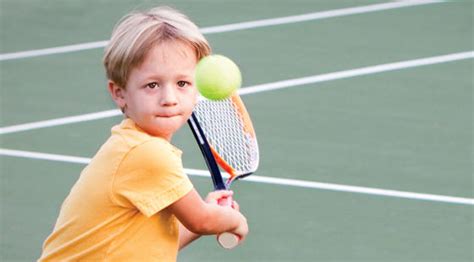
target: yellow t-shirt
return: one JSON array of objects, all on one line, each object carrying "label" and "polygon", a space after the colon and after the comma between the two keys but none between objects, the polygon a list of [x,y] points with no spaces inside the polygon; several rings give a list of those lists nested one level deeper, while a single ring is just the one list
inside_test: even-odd
[{"label": "yellow t-shirt", "polygon": [[131,119],[127,119],[112,129],[112,135],[94,157],[89,165],[85,168],[63,204],[53,232],[45,241],[42,255],[39,261],[158,261],[176,261],[178,247],[178,219],[165,208],[191,191],[193,186],[183,170],[180,151],[164,139],[151,136],[140,130]]}]

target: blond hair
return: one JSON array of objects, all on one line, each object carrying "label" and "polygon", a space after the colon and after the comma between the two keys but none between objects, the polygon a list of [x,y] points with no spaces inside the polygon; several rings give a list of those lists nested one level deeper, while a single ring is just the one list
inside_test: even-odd
[{"label": "blond hair", "polygon": [[165,41],[181,41],[193,48],[196,54],[197,61],[211,53],[211,49],[209,44],[197,27],[187,16],[174,9],[167,7],[157,7],[143,12],[133,12],[123,17],[115,27],[112,33],[111,39],[105,49],[103,61],[108,79],[112,81],[122,88],[126,87],[128,78],[131,70],[143,62],[149,50],[156,45]]}]

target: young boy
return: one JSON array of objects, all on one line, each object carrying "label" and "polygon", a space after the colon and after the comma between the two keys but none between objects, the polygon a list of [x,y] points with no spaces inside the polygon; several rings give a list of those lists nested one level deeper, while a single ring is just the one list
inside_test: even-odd
[{"label": "young boy", "polygon": [[117,106],[123,111],[125,118],[122,123],[112,128],[112,134],[84,170],[63,204],[53,232],[45,241],[40,261],[94,260],[99,261],[174,261],[177,257],[177,251],[202,235],[231,232],[240,236],[243,241],[248,231],[246,219],[238,210],[238,205],[234,202],[234,208],[218,206],[217,200],[231,195],[230,191],[211,192],[204,202],[184,173],[181,161],[181,151],[170,143],[172,136],[188,119],[197,101],[197,91],[194,85],[194,70],[199,59],[210,54],[210,47],[196,26],[184,15],[170,8],[158,7],[142,13],[132,13],[123,18],[113,31],[111,39],[105,51],[104,62],[108,79],[108,89]]}]

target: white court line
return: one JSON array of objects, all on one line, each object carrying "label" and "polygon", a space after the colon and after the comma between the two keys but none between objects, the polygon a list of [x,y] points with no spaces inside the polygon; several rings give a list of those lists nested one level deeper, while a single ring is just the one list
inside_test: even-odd
[{"label": "white court line", "polygon": [[[298,187],[320,189],[334,191],[347,192],[383,196],[410,199],[421,200],[468,205],[474,205],[474,199],[441,195],[427,194],[392,190],[364,187],[317,182],[293,179],[258,176],[254,176],[245,177],[245,181],[249,181],[262,183]],[[88,164],[91,159],[89,158],[43,153],[5,149],[0,149],[0,155],[26,158],[82,164]],[[200,176],[209,177],[209,172],[204,170],[190,169],[185,169],[186,173],[193,176]]]},{"label": "white court line", "polygon": [[[474,50],[468,52],[456,53],[447,55],[418,59],[372,66],[318,75],[269,83],[246,87],[239,90],[240,95],[244,95],[267,91],[304,85],[317,83],[353,77],[378,73],[428,65],[443,63],[472,58],[474,58]],[[3,127],[0,128],[0,135],[42,128],[81,122],[110,117],[122,114],[119,110],[108,110],[99,112],[47,120]]]},{"label": "white court line", "polygon": [[463,52],[440,56],[418,59],[392,63],[378,65],[348,70],[313,76],[287,80],[248,87],[240,90],[240,94],[242,95],[291,87],[317,83],[353,77],[391,71],[415,67],[430,65],[449,62],[467,59],[474,58],[474,51],[469,51],[467,52]]},{"label": "white court line", "polygon": [[34,122],[23,124],[0,128],[0,134],[4,134],[11,133],[36,129],[47,127],[63,125],[75,123],[83,122],[116,116],[123,114],[119,109],[112,109],[114,110],[109,110],[98,112],[67,117],[60,118],[48,120]]},{"label": "white court line", "polygon": [[[410,1],[406,1],[394,2],[364,6],[332,10],[285,17],[276,18],[229,24],[219,26],[207,27],[201,29],[202,34],[211,34],[227,32],[262,27],[278,25],[301,22],[336,17],[372,12],[399,8],[437,3],[445,1],[427,0],[412,0]],[[48,55],[54,54],[74,52],[105,47],[109,41],[103,41],[91,42],[50,48],[8,53],[0,54],[0,61]]]}]

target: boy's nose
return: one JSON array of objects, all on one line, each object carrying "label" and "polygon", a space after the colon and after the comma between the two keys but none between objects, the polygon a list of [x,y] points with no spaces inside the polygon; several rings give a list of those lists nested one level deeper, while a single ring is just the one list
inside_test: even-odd
[{"label": "boy's nose", "polygon": [[165,86],[164,88],[163,86],[162,92],[160,104],[163,106],[174,106],[178,104],[178,102],[176,92],[173,87],[169,86]]}]

